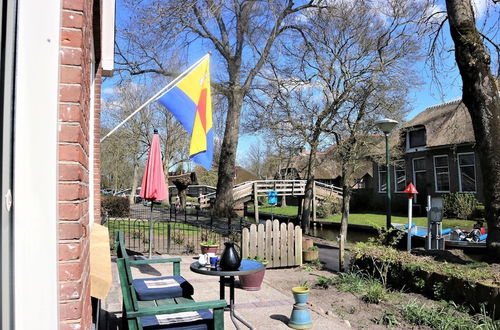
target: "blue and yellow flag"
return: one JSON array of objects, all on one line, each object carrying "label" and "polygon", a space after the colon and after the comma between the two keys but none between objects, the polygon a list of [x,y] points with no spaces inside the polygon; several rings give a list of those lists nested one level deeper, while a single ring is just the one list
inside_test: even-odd
[{"label": "blue and yellow flag", "polygon": [[189,157],[195,162],[201,165],[207,170],[211,170],[213,155],[213,142],[212,111],[210,85],[209,56],[207,56],[171,89],[161,96],[158,100],[162,105],[166,107],[191,135],[190,148]]}]

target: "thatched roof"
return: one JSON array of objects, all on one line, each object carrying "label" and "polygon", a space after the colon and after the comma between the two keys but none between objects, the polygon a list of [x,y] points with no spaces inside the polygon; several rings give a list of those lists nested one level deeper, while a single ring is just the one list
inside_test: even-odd
[{"label": "thatched roof", "polygon": [[240,166],[236,165],[235,170],[236,168],[236,173],[235,184],[243,183],[243,182],[259,180],[258,176],[244,168]]},{"label": "thatched roof", "polygon": [[418,126],[424,126],[426,130],[426,147],[435,147],[447,145],[451,145],[469,143],[474,143],[475,141],[471,119],[467,109],[461,100],[453,101],[430,107],[424,110],[413,119],[404,124],[399,132],[405,132],[407,129]]},{"label": "thatched roof", "polygon": [[[315,179],[320,180],[331,180],[342,176],[341,165],[336,155],[337,150],[337,146],[333,146],[323,152],[317,152],[316,155],[317,165],[314,174]],[[373,176],[373,171],[372,164],[368,157],[371,153],[377,153],[374,149],[378,150],[379,142],[384,138],[379,135],[366,135],[364,136],[358,136],[358,140],[360,137],[363,139],[365,152],[364,153],[356,163],[354,171],[354,178],[360,178],[367,174]],[[307,169],[310,153],[301,153],[293,158],[290,167],[296,169],[300,179],[305,179],[307,175]]]}]

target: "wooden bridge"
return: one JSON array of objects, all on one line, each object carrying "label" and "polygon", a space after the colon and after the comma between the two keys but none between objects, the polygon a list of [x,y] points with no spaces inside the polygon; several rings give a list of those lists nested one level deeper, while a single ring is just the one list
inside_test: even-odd
[{"label": "wooden bridge", "polygon": [[[260,197],[267,197],[268,191],[276,191],[278,196],[294,196],[299,197],[305,195],[306,180],[258,180],[256,181],[248,181],[234,186],[233,191],[233,197],[235,204],[242,204],[254,200],[255,218],[257,222],[259,217],[258,205],[255,201]],[[313,208],[313,218],[315,218],[317,201],[329,198],[338,199],[342,198],[342,189],[338,187],[314,181],[313,186],[313,200],[315,201],[312,206]],[[204,195],[199,196],[200,207],[205,208],[209,206],[211,200],[216,198],[216,192],[212,192]]]}]

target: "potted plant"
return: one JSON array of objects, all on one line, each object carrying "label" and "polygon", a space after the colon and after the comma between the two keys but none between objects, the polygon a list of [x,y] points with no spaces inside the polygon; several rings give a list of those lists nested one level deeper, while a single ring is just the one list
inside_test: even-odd
[{"label": "potted plant", "polygon": [[319,258],[319,248],[316,246],[312,246],[303,251],[303,260],[306,262],[310,262]]},{"label": "potted plant", "polygon": [[209,238],[201,242],[200,243],[201,252],[202,254],[211,253],[217,253],[218,245],[215,239],[213,239]]},{"label": "potted plant", "polygon": [[250,291],[256,291],[260,290],[261,286],[265,273],[266,268],[268,261],[264,259],[259,256],[252,258],[247,259],[254,260],[260,262],[264,265],[264,269],[258,272],[252,274],[246,275],[240,275],[239,278],[240,287],[245,290]]}]

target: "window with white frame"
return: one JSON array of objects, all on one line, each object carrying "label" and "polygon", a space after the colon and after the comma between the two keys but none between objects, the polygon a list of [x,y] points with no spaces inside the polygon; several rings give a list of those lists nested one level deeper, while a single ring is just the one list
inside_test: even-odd
[{"label": "window with white frame", "polygon": [[378,165],[378,173],[379,183],[378,181],[379,192],[386,192],[387,186],[387,167],[384,165]]},{"label": "window with white frame", "polygon": [[434,156],[434,168],[435,188],[436,192],[449,192],[450,190],[449,170],[448,161],[448,155],[440,155],[438,156]]},{"label": "window with white frame", "polygon": [[405,165],[405,161],[403,160],[399,160],[395,162],[394,170],[395,188],[395,192],[403,192],[406,186],[406,178]]},{"label": "window with white frame", "polygon": [[475,160],[474,153],[463,153],[458,155],[459,180],[460,188],[460,192],[476,192],[476,181]]}]

